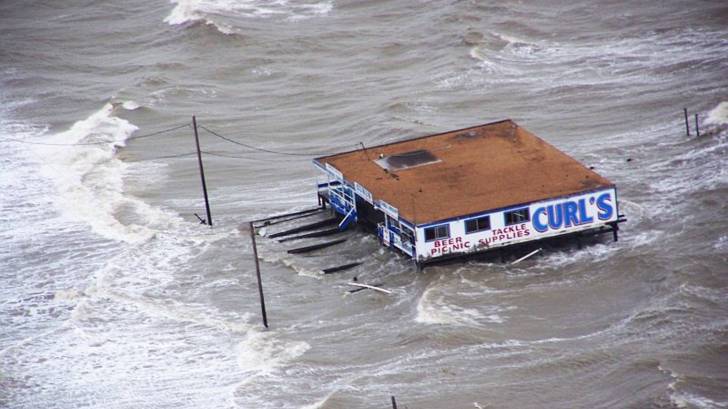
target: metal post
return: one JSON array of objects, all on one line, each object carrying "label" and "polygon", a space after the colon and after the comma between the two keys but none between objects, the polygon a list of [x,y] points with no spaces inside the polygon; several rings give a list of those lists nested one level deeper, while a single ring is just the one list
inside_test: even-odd
[{"label": "metal post", "polygon": [[263,325],[268,328],[267,316],[266,311],[263,291],[258,258],[256,241],[255,236],[255,228],[253,222],[249,222],[249,226],[250,230],[253,253],[256,271],[257,281],[259,293],[262,315],[263,321]]},{"label": "metal post", "polygon": [[690,136],[689,122],[688,117],[688,112],[687,108],[684,108],[684,114],[685,120],[686,132],[687,136]]},{"label": "metal post", "polygon": [[201,157],[201,151],[199,141],[198,131],[195,116],[192,117],[197,153],[198,161],[201,179],[204,198],[205,199],[206,213],[207,219],[206,221],[208,225],[212,227],[213,223],[212,220],[207,191],[203,165]]},{"label": "metal post", "polygon": [[394,396],[391,396],[392,407],[393,409],[397,409],[397,407],[396,400]]},{"label": "metal post", "polygon": [[698,115],[696,112],[695,116],[695,120],[696,134],[698,138],[700,136],[699,125],[698,119]]}]

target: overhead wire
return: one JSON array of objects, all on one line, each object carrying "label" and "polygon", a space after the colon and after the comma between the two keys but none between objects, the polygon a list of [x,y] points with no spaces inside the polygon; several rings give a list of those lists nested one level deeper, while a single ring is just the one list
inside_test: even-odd
[{"label": "overhead wire", "polygon": [[245,147],[252,150],[265,153],[282,155],[289,156],[300,156],[307,157],[324,156],[330,153],[310,152],[297,152],[299,153],[279,151],[260,147],[259,147],[235,140],[225,136],[206,127],[198,124],[198,127],[215,136],[230,143]]},{"label": "overhead wire", "polygon": [[[1,138],[3,140],[32,145],[53,146],[83,146],[106,145],[114,142],[112,141],[85,142],[69,143],[56,143],[32,141],[14,138]],[[132,140],[152,137],[171,132],[190,126],[190,123],[185,124],[162,130],[151,133],[128,137],[123,141],[128,141]]]},{"label": "overhead wire", "polygon": [[188,152],[188,153],[172,155],[161,156],[152,158],[145,158],[145,160],[151,160],[166,159],[179,158],[183,157],[196,155],[197,152]]},{"label": "overhead wire", "polygon": [[142,135],[132,136],[126,139],[127,141],[129,140],[133,140],[146,138],[175,131],[181,129],[188,127],[190,127],[191,123],[187,123],[175,127],[166,129],[151,133]]},{"label": "overhead wire", "polygon": [[[203,154],[225,158],[267,161],[277,161],[304,160],[319,156],[325,156],[332,153],[312,152],[290,152],[277,150],[256,146],[230,138],[205,126],[198,123],[199,128],[212,135],[227,142],[243,147],[249,150],[244,152],[206,151],[201,151]],[[2,140],[26,144],[48,146],[84,146],[105,145],[113,143],[113,141],[83,142],[71,143],[60,143],[32,141],[14,138],[2,138]],[[191,127],[191,123],[186,123],[157,131],[144,134],[130,136],[124,140],[124,142],[158,136],[179,130],[184,128]],[[151,158],[146,158],[142,160],[172,159],[195,155],[196,151],[188,153],[168,155]],[[256,156],[256,152],[274,155],[285,156],[289,158],[265,158]]]},{"label": "overhead wire", "polygon": [[223,158],[240,159],[259,161],[268,162],[280,162],[301,161],[305,161],[309,159],[304,157],[287,158],[275,157],[271,158],[269,157],[265,158],[260,156],[255,156],[254,152],[233,152],[211,151],[200,151],[204,154]]}]

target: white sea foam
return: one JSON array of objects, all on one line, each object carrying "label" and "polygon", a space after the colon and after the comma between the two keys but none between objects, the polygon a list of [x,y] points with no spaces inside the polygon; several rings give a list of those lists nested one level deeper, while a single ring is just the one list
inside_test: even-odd
[{"label": "white sea foam", "polygon": [[680,285],[679,290],[680,293],[686,294],[706,300],[720,305],[725,301],[726,297],[723,291],[705,287],[683,283]]},{"label": "white sea foam", "polygon": [[38,146],[35,151],[42,163],[42,174],[53,182],[58,192],[54,202],[64,215],[73,220],[85,222],[97,233],[110,239],[128,242],[137,242],[151,239],[155,233],[151,226],[165,225],[178,220],[177,216],[153,207],[144,202],[125,193],[124,178],[129,169],[129,165],[116,158],[116,152],[138,128],[129,122],[116,116],[113,104],[107,103],[103,108],[84,119],[73,124],[69,130],[49,136],[42,142],[53,144],[68,144],[76,146]]},{"label": "white sea foam", "polygon": [[274,332],[260,332],[251,330],[242,341],[238,344],[237,349],[238,365],[245,371],[254,371],[259,374],[268,374],[276,368],[302,355],[310,349],[310,345],[302,341],[295,341],[283,342],[279,340]]},{"label": "white sea foam", "polygon": [[303,406],[299,409],[318,409],[322,408],[325,403],[329,400],[334,393],[336,393],[336,390],[333,390],[325,395],[324,397],[317,401]]},{"label": "white sea foam", "polygon": [[[725,46],[722,33],[687,29],[670,35],[656,35],[647,39],[642,36],[621,39],[609,42],[560,43],[547,38],[529,41],[498,33],[490,33],[497,42],[506,42],[502,48],[494,47],[486,42],[471,48],[468,55],[479,61],[479,68],[436,74],[433,79],[439,88],[452,89],[464,88],[468,89],[503,83],[526,84],[533,90],[548,91],[561,87],[588,86],[662,85],[670,86],[673,76],[645,74],[644,66],[660,68],[668,64],[688,63],[697,59],[719,63],[724,57]],[[554,65],[573,67],[555,72],[551,70]],[[500,75],[490,75],[495,72]]]},{"label": "white sea foam", "polygon": [[169,15],[163,20],[171,25],[179,25],[199,21],[203,21],[208,25],[215,27],[219,31],[224,34],[233,34],[234,30],[230,26],[216,22],[209,18],[205,17],[205,10],[211,9],[210,3],[203,0],[171,0],[172,3],[176,5]]},{"label": "white sea foam", "polygon": [[476,309],[462,307],[446,302],[445,297],[436,286],[425,290],[417,304],[417,313],[415,319],[416,322],[424,324],[441,324],[475,326],[479,326],[481,322],[498,323],[504,323],[504,318],[497,313],[500,309],[494,308],[485,315]]},{"label": "white sea foam", "polygon": [[163,20],[171,25],[179,25],[199,21],[203,21],[207,24],[215,27],[224,34],[232,34],[237,31],[229,25],[220,23],[214,16],[226,18],[265,18],[280,17],[287,21],[298,21],[329,14],[333,8],[333,0],[315,2],[280,0],[222,0],[218,1],[206,0],[170,0],[175,6],[169,15]]},{"label": "white sea foam", "polygon": [[134,101],[125,101],[122,103],[122,107],[127,110],[135,110],[141,107],[141,105]]},{"label": "white sea foam", "polygon": [[728,101],[723,101],[710,111],[709,110],[708,116],[705,121],[706,124],[719,125],[723,125],[728,124]]},{"label": "white sea foam", "polygon": [[672,392],[670,395],[670,399],[673,404],[679,408],[717,409],[724,408],[728,408],[728,402],[721,402],[712,400],[708,398],[685,392]]},{"label": "white sea foam", "polygon": [[724,235],[718,238],[718,239],[713,246],[716,250],[720,250],[723,251],[728,250],[728,235]]},{"label": "white sea foam", "polygon": [[684,377],[675,371],[660,364],[658,366],[658,370],[670,376],[672,380],[667,387],[672,404],[679,408],[688,408],[711,409],[728,408],[728,402],[720,402],[688,392],[679,390],[678,385],[684,381]]},{"label": "white sea foam", "polygon": [[597,244],[587,246],[579,250],[566,250],[549,253],[538,259],[537,264],[540,268],[556,268],[577,263],[581,263],[588,262],[595,263],[606,259],[612,255],[617,253],[622,250],[619,246],[612,244],[597,243]]},{"label": "white sea foam", "polygon": [[176,5],[168,16],[163,20],[171,25],[175,25],[184,24],[184,23],[198,20],[202,18],[196,11],[195,6],[201,1],[197,0],[171,0],[171,3],[176,4]]}]

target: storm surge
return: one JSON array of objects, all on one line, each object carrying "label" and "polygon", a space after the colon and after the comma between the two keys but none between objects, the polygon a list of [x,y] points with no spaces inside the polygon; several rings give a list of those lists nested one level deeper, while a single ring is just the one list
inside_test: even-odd
[{"label": "storm surge", "polygon": [[[728,223],[725,219],[728,190],[728,53],[725,2],[617,4],[584,0],[541,4],[508,1],[497,5],[471,1],[185,0],[120,3],[69,4],[62,10],[34,3],[1,2],[0,17],[4,43],[0,60],[0,226],[0,408],[268,408],[315,409],[387,407],[393,394],[401,408],[669,407],[709,409],[727,407]],[[345,242],[307,254],[288,254],[288,250],[321,241],[315,238],[278,242],[269,235],[329,216],[322,214],[266,227],[257,244],[270,329],[263,329],[247,221],[316,206],[316,184],[325,182],[311,163],[313,153],[355,149],[491,122],[509,117],[616,184],[618,211],[626,216],[617,241],[555,245],[515,265],[488,259],[430,266],[418,274],[410,260],[382,248],[374,235],[352,230],[341,235]],[[196,117],[214,228],[198,222],[205,208],[191,117]],[[559,230],[569,211],[554,204],[537,210],[541,221]],[[349,293],[353,279],[390,290]],[[515,227],[494,232],[501,238],[527,233]],[[330,275],[322,270],[347,264],[357,265]],[[688,108],[688,137],[682,108]]]}]

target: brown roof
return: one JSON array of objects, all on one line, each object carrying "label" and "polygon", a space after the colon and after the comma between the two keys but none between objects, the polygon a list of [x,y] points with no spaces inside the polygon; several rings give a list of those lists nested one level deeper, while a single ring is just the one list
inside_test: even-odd
[{"label": "brown roof", "polygon": [[[398,208],[401,217],[417,225],[545,199],[613,185],[610,181],[587,168],[577,161],[510,120],[506,120],[489,124],[367,148],[365,153],[362,149],[315,159],[322,165],[329,163],[343,173],[345,180],[355,181],[370,191],[375,199],[383,200]],[[374,161],[381,157],[425,149],[441,161],[388,173]]]}]

